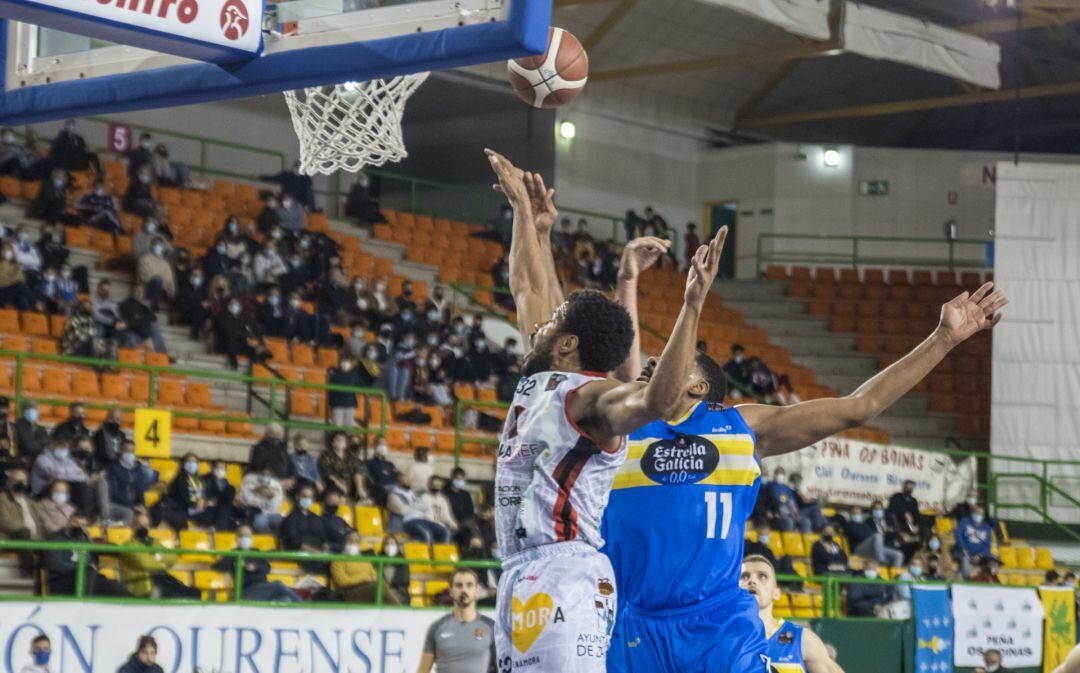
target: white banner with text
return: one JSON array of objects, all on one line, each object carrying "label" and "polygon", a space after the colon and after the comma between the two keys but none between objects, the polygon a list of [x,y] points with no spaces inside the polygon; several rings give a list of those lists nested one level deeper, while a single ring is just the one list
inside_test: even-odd
[{"label": "white banner with text", "polygon": [[1000,650],[1003,662],[1011,669],[1041,667],[1043,647],[1043,605],[1035,588],[982,587],[967,585],[954,585],[951,590],[954,621],[954,665],[962,667],[983,666],[983,652],[989,649]]},{"label": "white banner with text", "polygon": [[763,460],[766,479],[770,478],[776,468],[782,466],[789,477],[796,472],[802,475],[804,496],[835,504],[868,506],[876,499],[886,500],[900,490],[904,481],[911,480],[916,484],[915,495],[922,507],[946,510],[964,499],[967,491],[975,485],[976,463],[974,458],[957,460],[945,454],[905,447],[847,439],[842,437],[832,437],[793,453]]},{"label": "white banner with text", "polygon": [[372,609],[346,607],[321,609],[249,607],[224,605],[184,606],[32,601],[0,603],[0,644],[3,648],[0,673],[17,673],[30,662],[31,641],[40,633],[49,636],[53,655],[49,670],[65,673],[98,673],[117,670],[130,656],[140,635],[154,636],[158,645],[157,662],[166,673],[365,673],[413,673],[418,667],[427,628],[444,614],[438,611],[400,608]]}]

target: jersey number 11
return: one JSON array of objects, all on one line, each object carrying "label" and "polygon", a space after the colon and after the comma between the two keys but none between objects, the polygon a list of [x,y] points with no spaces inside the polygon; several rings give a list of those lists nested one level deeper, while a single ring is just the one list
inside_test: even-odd
[{"label": "jersey number 11", "polygon": [[[716,538],[717,517],[717,492],[710,491],[703,494],[707,505],[707,539],[712,539]],[[732,496],[731,492],[723,492],[719,494],[722,521],[720,535],[720,539],[727,539],[729,532],[731,520]]]}]

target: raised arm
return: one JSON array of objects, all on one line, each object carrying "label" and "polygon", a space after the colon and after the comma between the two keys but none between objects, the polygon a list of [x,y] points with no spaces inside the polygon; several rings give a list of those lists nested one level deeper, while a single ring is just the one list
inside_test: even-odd
[{"label": "raised arm", "polygon": [[1000,311],[1009,301],[1001,290],[992,292],[993,283],[986,283],[973,294],[965,292],[942,306],[940,324],[931,335],[907,355],[866,382],[851,394],[844,397],[814,400],[786,407],[759,405],[740,405],[739,410],[758,436],[760,456],[776,455],[798,450],[842,430],[863,425],[880,414],[912,389],[934,369],[954,347],[980,331],[990,329],[1000,321],[1003,315]]},{"label": "raised arm", "polygon": [[[562,292],[555,274],[550,245],[550,225],[547,226],[547,240],[542,243],[537,233],[537,217],[543,223],[557,215],[551,200],[553,192],[543,188],[543,181],[517,168],[503,156],[489,149],[484,150],[499,181],[495,189],[505,194],[514,214],[509,260],[510,272],[510,289],[517,308],[518,326],[524,340],[528,343],[537,326],[546,322],[563,300]],[[542,192],[537,192],[538,185]]]},{"label": "raised arm", "polygon": [[642,371],[640,329],[637,305],[638,281],[641,272],[651,267],[664,254],[670,249],[671,242],[655,237],[642,237],[630,241],[626,246],[621,257],[616,286],[616,300],[625,307],[631,318],[634,330],[634,336],[630,352],[626,360],[614,373],[615,379],[625,382],[636,380]]},{"label": "raised arm", "polygon": [[587,386],[570,399],[570,413],[574,420],[590,431],[590,435],[604,446],[609,446],[615,438],[629,433],[648,423],[658,419],[675,405],[687,383],[695,357],[698,325],[701,312],[719,268],[719,259],[728,229],[723,226],[709,245],[699,247],[688,276],[683,306],[671,335],[649,382],[636,382],[620,383],[611,380]]},{"label": "raised arm", "polygon": [[830,657],[825,645],[818,635],[808,628],[804,628],[802,634],[802,651],[807,673],[844,673],[843,669]]}]

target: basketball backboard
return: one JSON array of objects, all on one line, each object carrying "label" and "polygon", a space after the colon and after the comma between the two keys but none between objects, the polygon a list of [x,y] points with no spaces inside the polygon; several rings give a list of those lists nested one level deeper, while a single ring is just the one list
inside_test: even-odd
[{"label": "basketball backboard", "polygon": [[[0,56],[3,60],[4,87],[0,100],[0,124],[15,124],[102,113],[181,105],[464,66],[544,52],[551,15],[551,0],[287,0],[266,6],[260,55],[224,66],[153,50],[154,36],[148,33],[140,42],[142,48],[5,19],[0,22]],[[184,0],[211,4],[222,0]],[[127,0],[133,10],[141,0]],[[155,0],[143,0],[151,8]],[[111,0],[122,6],[125,0]]]}]

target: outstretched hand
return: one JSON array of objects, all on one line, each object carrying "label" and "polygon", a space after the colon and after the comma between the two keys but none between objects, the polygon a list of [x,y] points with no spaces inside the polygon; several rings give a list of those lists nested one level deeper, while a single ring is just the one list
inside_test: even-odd
[{"label": "outstretched hand", "polygon": [[954,344],[959,344],[980,331],[993,328],[1004,317],[1001,311],[1009,302],[1004,292],[999,290],[991,292],[994,283],[988,281],[972,294],[966,291],[942,306],[939,328],[945,332]]},{"label": "outstretched hand", "polygon": [[723,226],[717,232],[714,238],[706,245],[700,246],[693,257],[691,268],[688,275],[684,299],[687,305],[692,305],[701,308],[704,304],[713,283],[718,273],[721,254],[728,231],[728,226]]},{"label": "outstretched hand", "polygon": [[620,260],[618,277],[629,281],[636,279],[642,271],[654,265],[662,255],[670,249],[671,242],[657,237],[647,236],[632,239],[625,247]]},{"label": "outstretched hand", "polygon": [[524,172],[524,181],[529,198],[534,224],[538,237],[542,240],[549,238],[555,222],[558,216],[558,211],[553,202],[555,190],[546,188],[543,178],[539,173]]},{"label": "outstretched hand", "polygon": [[497,177],[499,182],[492,186],[494,190],[505,194],[512,208],[516,211],[522,211],[526,214],[531,215],[531,202],[528,189],[525,182],[525,173],[514,165],[502,155],[490,149],[485,148],[485,152]]}]

